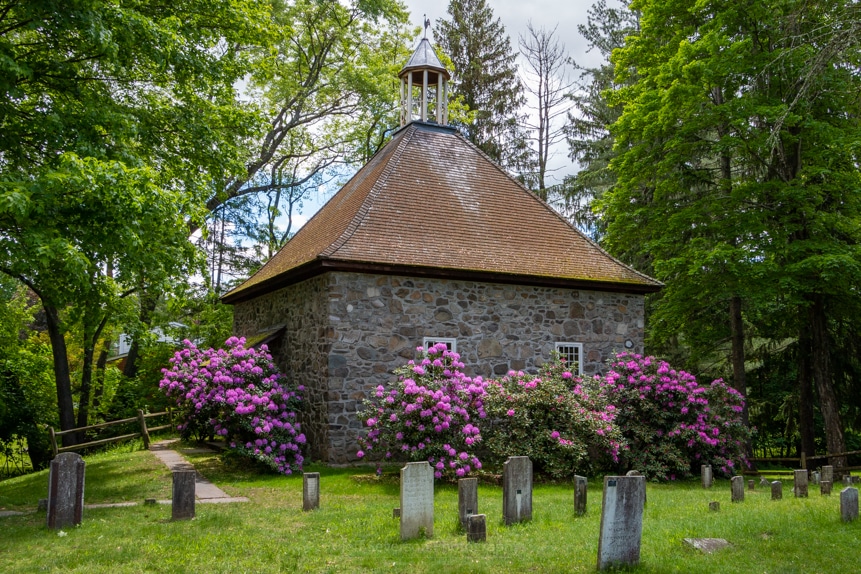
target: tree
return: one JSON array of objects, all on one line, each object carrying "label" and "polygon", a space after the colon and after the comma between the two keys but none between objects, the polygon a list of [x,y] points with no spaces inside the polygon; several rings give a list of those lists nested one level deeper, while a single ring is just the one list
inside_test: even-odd
[{"label": "tree", "polygon": [[451,0],[448,7],[449,20],[438,19],[434,28],[434,35],[441,51],[451,58],[454,68],[452,82],[452,90],[474,114],[470,122],[452,122],[463,132],[467,139],[476,145],[492,159],[504,167],[524,176],[531,172],[531,154],[522,127],[521,109],[525,101],[522,85],[517,74],[516,57],[501,21],[493,18],[493,12],[485,0]]},{"label": "tree", "polygon": [[[858,39],[830,52],[824,63],[816,56],[846,29],[833,22],[857,22],[860,16],[857,4],[835,0],[811,6],[769,1],[691,4],[645,0],[631,4],[640,14],[640,30],[613,54],[619,88],[609,96],[611,103],[622,107],[622,113],[611,129],[618,155],[610,162],[619,179],[600,203],[607,222],[606,244],[616,254],[628,260],[648,258],[657,277],[668,284],[656,305],[651,329],[659,337],[682,332],[687,342],[701,348],[727,338],[731,341],[734,387],[745,387],[744,328],[766,328],[770,312],[788,316],[786,324],[808,347],[799,351],[810,356],[810,367],[825,425],[825,439],[830,453],[845,452],[839,400],[834,387],[829,356],[837,342],[828,333],[847,307],[839,302],[857,301],[861,270],[859,147],[858,95]],[[786,334],[771,330],[765,334],[774,340]],[[845,457],[831,461],[838,467],[845,464]]]},{"label": "tree", "polygon": [[572,61],[565,51],[565,47],[556,36],[556,27],[549,31],[543,28],[535,29],[530,21],[527,25],[528,36],[519,38],[520,53],[524,56],[527,64],[525,88],[537,102],[534,108],[538,120],[526,125],[536,136],[528,138],[534,143],[536,149],[537,179],[535,192],[546,202],[548,195],[548,188],[546,178],[548,169],[547,164],[553,147],[564,139],[566,129],[557,121],[567,115],[569,106],[569,92],[575,83],[568,79],[567,70]]},{"label": "tree", "polygon": [[83,355],[78,424],[86,421],[94,350],[110,315],[137,289],[168,286],[172,278],[189,271],[197,256],[187,237],[188,223],[200,220],[201,199],[210,193],[213,181],[227,179],[242,166],[242,141],[258,124],[254,108],[239,102],[232,86],[245,71],[245,52],[235,48],[261,41],[267,6],[264,2],[223,0],[156,4],[107,4],[97,0],[84,0],[61,5],[49,0],[8,1],[0,12],[0,123],[0,270],[32,289],[43,305],[52,349],[61,429],[75,427],[74,407],[65,334],[73,321],[81,325]]}]

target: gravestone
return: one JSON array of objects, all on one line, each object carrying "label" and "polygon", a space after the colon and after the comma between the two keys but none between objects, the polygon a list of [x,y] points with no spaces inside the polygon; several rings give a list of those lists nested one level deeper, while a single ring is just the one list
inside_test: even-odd
[{"label": "gravestone", "polygon": [[47,498],[43,498],[38,500],[38,504],[37,509],[40,512],[46,512],[48,507],[48,500]]},{"label": "gravestone", "polygon": [[851,480],[851,476],[847,474],[843,476],[843,484],[846,486],[851,486],[852,482]]},{"label": "gravestone", "polygon": [[576,515],[581,516],[586,513],[587,505],[587,489],[588,483],[586,477],[575,475],[574,511]]},{"label": "gravestone", "polygon": [[821,495],[830,495],[832,491],[832,482],[828,481],[821,481],[820,483],[820,487]]},{"label": "gravestone", "polygon": [[821,474],[821,481],[830,481],[833,485],[834,477],[833,470],[833,466],[829,465],[822,467]]},{"label": "gravestone", "polygon": [[503,466],[503,514],[505,526],[520,522],[532,520],[532,462],[528,457],[522,456],[509,457]]},{"label": "gravestone", "polygon": [[772,500],[778,500],[782,499],[782,482],[778,480],[771,482],[771,496]]},{"label": "gravestone", "polygon": [[393,508],[392,511],[392,517],[395,518],[400,518],[400,508]]},{"label": "gravestone", "polygon": [[771,483],[765,477],[761,477],[759,485],[763,487],[770,487]]},{"label": "gravestone", "polygon": [[840,504],[841,520],[844,522],[851,522],[858,519],[859,515],[859,503],[858,490],[853,487],[847,487],[842,490],[840,496]]},{"label": "gravestone", "polygon": [[429,539],[433,536],[434,518],[434,481],[433,470],[427,461],[408,463],[400,472],[400,533],[402,541],[418,537],[423,533]]},{"label": "gravestone", "polygon": [[193,519],[195,515],[195,493],[196,471],[192,470],[176,470],[172,472],[173,479],[172,490],[172,521]]},{"label": "gravestone", "polygon": [[855,484],[859,483],[860,480],[861,482],[861,477],[857,476],[850,476],[850,482],[851,484]]},{"label": "gravestone", "polygon": [[812,477],[812,482],[815,486],[821,483],[821,472],[819,471],[815,471],[811,473]]},{"label": "gravestone", "polygon": [[645,478],[641,476],[629,477],[609,476],[604,478],[602,509],[598,551],[598,569],[602,570],[619,566],[630,566],[639,564],[646,489]]},{"label": "gravestone", "polygon": [[731,480],[731,502],[743,502],[745,497],[744,492],[744,480],[742,476],[734,476]]},{"label": "gravestone", "polygon": [[318,471],[311,473],[303,473],[303,511],[310,511],[319,508],[320,475]]},{"label": "gravestone", "polygon": [[467,523],[469,515],[478,514],[477,478],[465,478],[458,480],[458,507],[460,523],[466,529]]},{"label": "gravestone", "polygon": [[712,469],[711,465],[701,465],[701,474],[702,486],[707,489],[711,487],[713,483],[713,478]]},{"label": "gravestone", "polygon": [[486,542],[486,515],[482,514],[470,514],[467,520],[467,542]]},{"label": "gravestone", "polygon": [[57,529],[81,524],[83,509],[85,474],[85,463],[82,457],[75,453],[60,453],[50,463],[47,509],[47,527],[53,529]]},{"label": "gravestone", "polygon": [[803,497],[808,497],[808,475],[807,470],[802,469],[794,470],[794,495],[796,498]]},{"label": "gravestone", "polygon": [[730,545],[728,541],[724,539],[712,538],[702,538],[698,539],[694,538],[684,538],[683,543],[705,554],[710,554],[716,551],[729,547]]},{"label": "gravestone", "polygon": [[720,509],[720,503],[717,501],[713,501],[709,503],[709,510],[713,512],[718,512]]},{"label": "gravestone", "polygon": [[748,490],[751,491],[755,491],[755,481],[751,479],[752,480],[748,480]]}]

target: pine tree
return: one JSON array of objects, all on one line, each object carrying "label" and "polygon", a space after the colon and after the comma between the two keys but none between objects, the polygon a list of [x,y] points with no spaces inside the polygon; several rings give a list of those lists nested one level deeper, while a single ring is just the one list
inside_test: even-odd
[{"label": "pine tree", "polygon": [[516,61],[517,53],[512,50],[510,40],[499,18],[493,20],[493,12],[485,0],[451,0],[448,8],[449,20],[438,19],[433,31],[440,50],[450,57],[455,68],[452,81],[453,95],[461,98],[473,113],[471,121],[457,125],[468,139],[499,164],[518,174],[529,174],[531,165],[531,152],[522,129],[520,111],[525,102],[522,85],[518,77]]}]

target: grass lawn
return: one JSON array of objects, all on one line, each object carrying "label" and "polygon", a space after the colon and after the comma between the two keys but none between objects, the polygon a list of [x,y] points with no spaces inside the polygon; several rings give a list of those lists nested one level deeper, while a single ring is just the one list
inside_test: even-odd
[{"label": "grass lawn", "polygon": [[[392,508],[398,506],[398,480],[394,469],[379,479],[367,468],[335,469],[311,464],[306,470],[321,472],[321,509],[306,514],[301,511],[302,476],[263,475],[226,464],[214,455],[187,455],[200,472],[232,496],[249,496],[250,503],[198,504],[194,521],[171,522],[169,505],[84,510],[84,523],[61,534],[46,529],[44,512],[0,519],[0,568],[4,573],[43,572],[482,572],[593,572],[596,566],[601,497],[600,476],[590,481],[587,516],[573,516],[573,485],[535,485],[532,523],[506,527],[502,525],[502,492],[499,486],[479,486],[479,512],[487,514],[488,542],[469,545],[457,522],[457,486],[435,485],[435,538],[400,542],[397,520],[392,518]],[[711,490],[703,490],[698,482],[648,486],[640,566],[632,571],[647,573],[681,572],[798,573],[860,572],[861,522],[839,522],[839,486],[831,497],[822,496],[813,484],[808,499],[793,499],[790,481],[784,481],[784,500],[772,502],[768,488],[746,493],[744,503],[730,504],[729,481],[717,481]],[[170,474],[150,453],[127,448],[87,458],[85,503],[170,498]],[[32,510],[47,491],[47,473],[43,472],[0,482],[0,510]],[[733,546],[710,556],[683,546],[684,537],[726,538]],[[720,501],[720,513],[708,512],[709,501]]]}]

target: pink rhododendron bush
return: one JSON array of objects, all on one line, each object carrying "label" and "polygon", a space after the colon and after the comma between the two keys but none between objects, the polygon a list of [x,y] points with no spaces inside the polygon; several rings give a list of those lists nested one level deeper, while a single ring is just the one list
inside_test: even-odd
[{"label": "pink rhododendron bush", "polygon": [[361,458],[375,450],[385,459],[394,457],[415,462],[427,460],[434,469],[436,477],[461,477],[481,468],[482,464],[478,456],[478,449],[482,439],[481,428],[486,417],[483,404],[486,384],[481,378],[471,379],[460,371],[464,365],[459,360],[459,355],[448,350],[444,343],[439,343],[425,351],[419,346],[420,358],[395,371],[398,381],[388,387],[378,386],[358,417],[366,426],[366,434],[358,439],[362,449],[356,454]]},{"label": "pink rhododendron bush", "polygon": [[585,474],[601,468],[606,468],[619,461],[620,450],[624,448],[624,441],[615,421],[616,412],[603,383],[600,379],[583,380],[573,376],[568,367],[561,360],[543,366],[537,376],[513,371],[498,381],[492,381],[487,387],[486,412],[493,423],[487,434],[486,445],[496,461],[503,461],[510,456],[529,456],[537,471],[555,478],[569,477],[575,474]]},{"label": "pink rhododendron bush", "polygon": [[651,480],[673,480],[690,476],[692,471],[698,472],[700,464],[711,464],[716,474],[732,475],[741,470],[733,468],[738,464],[747,464],[744,454],[744,445],[750,434],[742,419],[744,397],[719,379],[706,386],[699,384],[692,374],[672,369],[665,361],[623,352],[610,361],[610,371],[603,377],[610,397],[616,406],[616,421],[629,447],[624,456],[626,467],[640,470]]},{"label": "pink rhododendron bush", "polygon": [[245,339],[232,337],[225,342],[225,349],[200,350],[190,341],[184,341],[184,349],[177,352],[171,360],[171,367],[163,370],[164,377],[160,383],[162,390],[170,397],[175,398],[182,422],[178,426],[184,438],[218,435],[225,437],[231,450],[239,454],[253,458],[281,473],[288,474],[301,469],[303,460],[301,450],[305,438],[296,419],[296,410],[301,399],[297,392],[304,389],[300,386],[295,390],[288,387],[285,379],[278,371],[264,345],[258,350],[244,347]]}]

